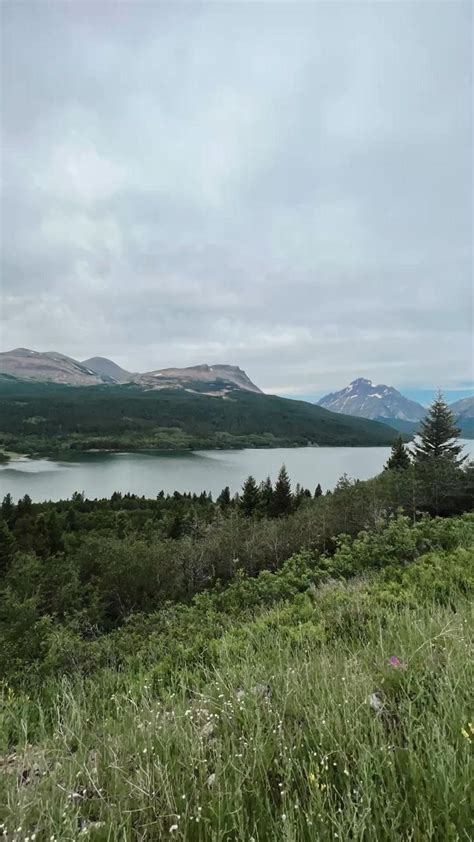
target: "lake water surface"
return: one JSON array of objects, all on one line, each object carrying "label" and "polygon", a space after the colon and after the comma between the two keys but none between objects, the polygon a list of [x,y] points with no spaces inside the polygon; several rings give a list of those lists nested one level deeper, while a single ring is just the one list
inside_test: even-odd
[{"label": "lake water surface", "polygon": [[[87,498],[109,497],[114,491],[129,492],[154,498],[162,489],[169,494],[176,490],[193,492],[210,491],[215,496],[228,484],[232,493],[239,491],[246,477],[251,473],[259,482],[269,476],[274,480],[282,464],[286,464],[293,486],[298,482],[313,491],[319,481],[324,491],[333,487],[344,472],[351,478],[367,479],[381,471],[391,449],[386,447],[367,448],[357,447],[307,447],[276,449],[250,449],[235,451],[203,451],[188,453],[88,453],[78,456],[76,460],[64,462],[45,459],[18,459],[0,467],[0,498],[10,491],[15,500],[27,493],[35,501],[67,499],[76,491],[83,492]],[[464,442],[467,451],[474,458],[474,440]]]}]

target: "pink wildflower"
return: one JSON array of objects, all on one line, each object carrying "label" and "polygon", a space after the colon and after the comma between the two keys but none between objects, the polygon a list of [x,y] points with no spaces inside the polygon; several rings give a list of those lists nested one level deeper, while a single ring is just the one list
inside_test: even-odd
[{"label": "pink wildflower", "polygon": [[390,666],[395,669],[404,669],[406,665],[396,656],[391,656],[389,663]]}]

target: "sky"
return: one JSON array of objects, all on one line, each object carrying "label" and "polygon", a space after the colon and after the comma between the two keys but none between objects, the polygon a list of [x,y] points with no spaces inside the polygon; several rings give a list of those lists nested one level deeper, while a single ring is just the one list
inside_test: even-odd
[{"label": "sky", "polygon": [[3,190],[1,208],[1,350],[19,347],[59,351],[78,359],[102,354],[133,371],[207,363],[239,364],[263,390],[293,397],[319,395],[339,389],[360,375],[417,394],[438,387],[462,394],[473,385],[472,120],[472,5],[468,2],[290,2],[242,3],[38,2],[2,2],[1,112]]}]

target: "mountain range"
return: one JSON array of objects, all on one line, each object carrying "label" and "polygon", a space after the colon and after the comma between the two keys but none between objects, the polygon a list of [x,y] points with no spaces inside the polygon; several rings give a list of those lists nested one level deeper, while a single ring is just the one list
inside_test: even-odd
[{"label": "mountain range", "polygon": [[143,373],[130,373],[111,360],[101,357],[92,357],[81,362],[56,352],[39,352],[24,348],[18,348],[12,351],[0,353],[0,372],[24,380],[66,384],[76,386],[89,386],[101,384],[115,385],[128,383],[137,385],[149,390],[176,389],[219,397],[223,397],[237,390],[261,393],[261,391],[238,366],[219,364],[210,366],[205,364],[184,368],[173,368],[159,369]]},{"label": "mountain range", "polygon": [[[386,424],[402,432],[409,434],[415,433],[426,414],[427,409],[419,403],[409,399],[395,388],[382,384],[375,384],[370,380],[363,378],[358,378],[340,391],[326,395],[317,402],[319,406],[336,413],[375,420]],[[469,397],[453,403],[450,407],[464,435],[470,437],[474,434],[474,397]]]}]

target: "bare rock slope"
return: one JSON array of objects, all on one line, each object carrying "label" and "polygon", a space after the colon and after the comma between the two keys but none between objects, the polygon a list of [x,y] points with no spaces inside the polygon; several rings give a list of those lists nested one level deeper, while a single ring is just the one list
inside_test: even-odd
[{"label": "bare rock slope", "polygon": [[95,385],[112,381],[108,378],[90,369],[85,365],[56,352],[47,352],[43,353],[24,348],[18,348],[11,351],[0,353],[0,372],[12,375],[20,379],[43,381],[80,386],[87,385]]}]

